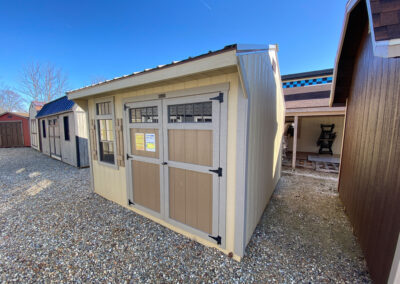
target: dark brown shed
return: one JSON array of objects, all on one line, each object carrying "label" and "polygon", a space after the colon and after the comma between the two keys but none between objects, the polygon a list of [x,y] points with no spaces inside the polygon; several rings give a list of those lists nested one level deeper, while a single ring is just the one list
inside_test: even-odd
[{"label": "dark brown shed", "polygon": [[[400,9],[400,1],[352,0],[347,5],[344,27],[336,61],[335,72],[331,101],[331,105],[347,102],[346,121],[339,181],[339,193],[366,257],[371,276],[376,283],[399,283],[400,279],[399,261],[400,257],[399,237],[400,225],[400,82],[400,20],[397,16]],[[390,14],[390,18],[385,17]]]}]

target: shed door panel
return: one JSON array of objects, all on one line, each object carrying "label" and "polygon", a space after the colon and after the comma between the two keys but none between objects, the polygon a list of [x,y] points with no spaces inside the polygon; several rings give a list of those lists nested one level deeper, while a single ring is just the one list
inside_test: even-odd
[{"label": "shed door panel", "polygon": [[49,135],[50,153],[52,156],[61,157],[61,150],[59,120],[57,119],[49,119],[48,123]]},{"label": "shed door panel", "polygon": [[152,210],[159,213],[160,211],[160,166],[156,164],[132,160],[132,165],[133,189],[133,198],[134,202]]},{"label": "shed door panel", "polygon": [[201,236],[207,238],[211,235],[215,236],[219,235],[219,177],[217,173],[211,172],[220,168],[219,153],[220,102],[211,99],[215,94],[167,99],[163,100],[163,112],[164,156],[167,163],[166,169],[168,208],[168,218],[196,231]]},{"label": "shed door panel", "polygon": [[22,127],[22,123],[20,122],[0,122],[0,147],[15,147],[24,146],[23,141]]},{"label": "shed door panel", "polygon": [[212,180],[212,175],[193,171],[170,167],[169,170],[169,212],[170,218],[212,235],[212,216],[213,212],[212,205],[212,191],[213,187]]},{"label": "shed door panel", "polygon": [[162,154],[163,150],[160,146],[162,137],[160,134],[162,130],[160,118],[161,108],[161,100],[128,104],[130,108],[126,111],[127,125],[129,135],[128,148],[128,155],[131,160],[127,162],[130,172],[130,190],[128,193],[131,203],[140,209],[145,210],[152,214],[161,215],[163,207],[161,201],[162,197],[161,193],[162,189],[163,174],[162,167]]},{"label": "shed door panel", "polygon": [[212,130],[205,130],[170,129],[168,132],[168,151],[169,159],[173,161],[181,162],[200,165],[207,166],[212,166],[212,151],[213,139]]}]

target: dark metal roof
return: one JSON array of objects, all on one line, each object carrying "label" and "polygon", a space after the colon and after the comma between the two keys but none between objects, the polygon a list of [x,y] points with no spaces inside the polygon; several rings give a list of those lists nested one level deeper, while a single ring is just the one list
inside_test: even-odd
[{"label": "dark metal roof", "polygon": [[87,86],[76,89],[69,91],[65,92],[68,94],[73,93],[80,90],[92,87],[99,85],[101,85],[123,79],[129,77],[137,76],[142,74],[151,72],[167,68],[186,63],[188,62],[197,60],[210,56],[225,52],[232,50],[236,50],[237,46],[237,44],[232,44],[226,46],[222,49],[214,51],[210,51],[206,53],[193,57],[189,57],[183,60],[179,61],[174,61],[168,64],[163,65],[159,65],[155,67],[132,73],[131,74],[118,77],[108,80]]},{"label": "dark metal roof", "polygon": [[74,103],[73,101],[68,99],[66,95],[62,97],[57,99],[50,102],[46,103],[38,113],[36,116],[36,118],[47,116],[67,111],[72,110]]},{"label": "dark metal roof", "polygon": [[332,76],[333,74],[333,69],[325,69],[321,70],[306,72],[292,74],[282,75],[281,78],[284,82],[284,80],[289,80],[305,78],[323,76]]},{"label": "dark metal roof", "polygon": [[400,1],[396,0],[392,1],[384,0],[374,0],[370,1],[370,5],[371,9],[375,38],[376,41],[396,39],[396,38],[400,38]]}]

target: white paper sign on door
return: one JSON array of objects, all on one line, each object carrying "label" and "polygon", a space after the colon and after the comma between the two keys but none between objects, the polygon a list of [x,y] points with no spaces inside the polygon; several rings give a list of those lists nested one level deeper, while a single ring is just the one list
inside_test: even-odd
[{"label": "white paper sign on door", "polygon": [[152,152],[156,152],[156,151],[155,134],[151,133],[146,133],[145,135],[146,147],[146,151]]}]

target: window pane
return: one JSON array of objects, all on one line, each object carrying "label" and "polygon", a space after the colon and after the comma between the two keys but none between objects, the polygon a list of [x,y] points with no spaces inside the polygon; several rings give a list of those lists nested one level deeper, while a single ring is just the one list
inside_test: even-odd
[{"label": "window pane", "polygon": [[97,103],[96,105],[96,109],[97,115],[107,115],[111,114],[111,102],[105,102],[101,103]]},{"label": "window pane", "polygon": [[99,120],[99,131],[100,141],[114,141],[113,130],[112,124],[112,120]]},{"label": "window pane", "polygon": [[130,122],[133,123],[157,123],[158,121],[158,107],[157,108],[156,106],[152,107],[134,108],[130,110],[131,113],[130,118]]},{"label": "window pane", "polygon": [[188,104],[172,105],[168,106],[168,117],[169,123],[180,123],[184,122],[189,123],[208,123],[212,122],[212,102],[204,102],[202,103],[192,103]]},{"label": "window pane", "polygon": [[100,159],[101,161],[109,163],[114,164],[114,155],[113,142],[100,142]]}]

